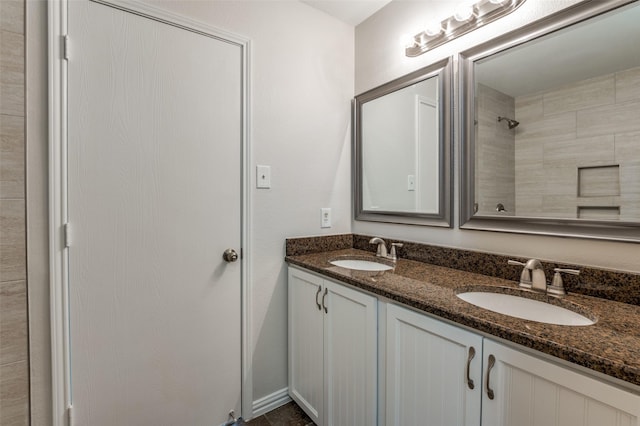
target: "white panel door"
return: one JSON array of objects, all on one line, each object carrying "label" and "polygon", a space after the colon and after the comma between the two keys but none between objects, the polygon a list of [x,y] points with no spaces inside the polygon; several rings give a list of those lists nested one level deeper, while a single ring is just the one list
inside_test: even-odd
[{"label": "white panel door", "polygon": [[325,403],[327,415],[326,426],[376,426],[377,392],[377,298],[332,282],[323,280],[327,291],[323,304],[325,312],[324,330],[325,340],[324,350],[325,368]]},{"label": "white panel door", "polygon": [[323,349],[323,327],[324,315],[321,302],[324,285],[324,280],[312,274],[289,267],[288,272],[288,370],[289,394],[317,425],[322,425],[324,421],[324,372]]},{"label": "white panel door", "polygon": [[[485,383],[483,392],[482,419],[483,425],[501,426],[640,426],[640,396],[625,391],[568,369],[485,339],[484,341]],[[489,368],[488,359],[492,356],[495,360],[493,367]],[[489,388],[494,393],[490,396]]]},{"label": "white panel door", "polygon": [[231,409],[240,411],[241,353],[241,263],[224,263],[222,253],[229,247],[241,252],[242,46],[139,15],[89,1],[69,1],[69,34],[72,53],[68,65],[68,209],[73,238],[69,253],[71,387],[76,425],[220,425]]},{"label": "white panel door", "polygon": [[479,426],[481,414],[481,360],[482,340],[480,336],[426,316],[395,305],[387,305],[387,337],[386,415],[386,426],[422,425],[427,426]]}]

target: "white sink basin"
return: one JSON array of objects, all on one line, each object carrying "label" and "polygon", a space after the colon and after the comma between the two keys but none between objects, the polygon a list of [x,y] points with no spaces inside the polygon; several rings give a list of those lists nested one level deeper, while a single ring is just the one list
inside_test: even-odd
[{"label": "white sink basin", "polygon": [[333,265],[348,269],[362,271],[367,271],[376,272],[385,271],[393,269],[393,267],[385,264],[373,261],[368,260],[354,259],[336,259],[329,262]]},{"label": "white sink basin", "polygon": [[596,322],[589,318],[565,308],[547,303],[527,298],[506,294],[479,291],[477,292],[466,292],[458,294],[456,296],[467,302],[491,311],[518,318],[551,324],[574,326],[583,326],[592,325]]}]

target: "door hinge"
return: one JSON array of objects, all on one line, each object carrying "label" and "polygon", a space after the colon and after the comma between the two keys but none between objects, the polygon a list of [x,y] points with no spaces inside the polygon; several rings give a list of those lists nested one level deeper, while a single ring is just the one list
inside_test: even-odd
[{"label": "door hinge", "polygon": [[71,228],[69,223],[65,223],[63,226],[63,232],[64,246],[65,248],[69,248],[71,244]]},{"label": "door hinge", "polygon": [[70,53],[69,46],[69,37],[68,35],[64,35],[63,38],[63,59],[65,60],[69,60],[69,51]]},{"label": "door hinge", "polygon": [[73,415],[73,406],[71,403],[67,408],[67,426],[73,426],[74,422]]}]

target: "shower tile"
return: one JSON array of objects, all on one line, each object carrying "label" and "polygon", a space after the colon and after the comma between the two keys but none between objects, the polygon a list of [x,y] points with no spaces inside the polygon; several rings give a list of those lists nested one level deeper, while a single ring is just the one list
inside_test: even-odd
[{"label": "shower tile", "polygon": [[19,116],[2,115],[0,117],[0,199],[9,199],[24,198],[24,118]]},{"label": "shower tile", "polygon": [[544,94],[544,114],[547,115],[581,110],[606,105],[610,105],[615,103],[615,79],[613,73],[602,77],[598,77],[578,82]]},{"label": "shower tile", "polygon": [[524,143],[529,143],[532,141],[541,140],[548,141],[565,140],[575,138],[576,132],[576,112],[571,112],[542,117],[528,121],[522,121],[516,130],[516,141]]},{"label": "shower tile", "polygon": [[25,252],[26,248],[25,237],[25,204],[24,200],[0,200],[0,228],[2,235],[0,239],[0,279],[3,281],[13,281],[24,280],[26,277],[26,267]]},{"label": "shower tile", "polygon": [[543,217],[575,218],[577,214],[577,199],[575,195],[575,184],[572,189],[573,195],[571,197],[564,195],[543,195]]},{"label": "shower tile", "polygon": [[14,363],[0,366],[0,424],[10,426],[25,426],[29,424],[29,404],[28,361],[22,361]]},{"label": "shower tile", "polygon": [[24,36],[20,34],[7,31],[0,31],[0,113],[4,114],[24,116]]},{"label": "shower tile", "polygon": [[0,0],[0,29],[3,30],[23,34],[24,32],[24,8],[25,0]]},{"label": "shower tile", "polygon": [[579,137],[634,132],[640,131],[640,101],[631,101],[614,105],[595,108],[577,112],[577,129]]},{"label": "shower tile", "polygon": [[640,67],[634,68],[616,73],[616,101],[618,103],[631,100],[640,100]]},{"label": "shower tile", "polygon": [[595,165],[610,164],[615,161],[615,147],[613,135],[602,135],[604,136],[582,138],[544,143],[544,163],[545,167],[575,167],[575,165]]},{"label": "shower tile", "polygon": [[539,120],[543,115],[543,94],[535,94],[533,95],[521,96],[515,98],[515,119],[521,121]]},{"label": "shower tile", "polygon": [[621,163],[629,159],[633,159],[640,160],[640,132],[635,132],[631,133],[615,134],[615,160]]},{"label": "shower tile", "polygon": [[27,325],[26,281],[16,281],[14,282],[0,282],[0,365],[26,360],[28,356]]}]

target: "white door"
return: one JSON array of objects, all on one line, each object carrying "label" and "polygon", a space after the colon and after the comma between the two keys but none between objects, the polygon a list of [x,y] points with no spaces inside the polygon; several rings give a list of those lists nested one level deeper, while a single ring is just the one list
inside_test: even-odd
[{"label": "white door", "polygon": [[387,325],[386,426],[414,425],[437,426],[479,426],[481,413],[481,365],[482,337],[476,334],[395,305],[387,305]]},{"label": "white door", "polygon": [[68,64],[68,210],[72,238],[69,253],[69,294],[71,395],[76,425],[218,425],[226,421],[229,410],[241,411],[241,262],[226,263],[221,255],[229,247],[241,253],[242,83],[242,46],[158,20],[90,1],[69,1],[70,58]]}]

